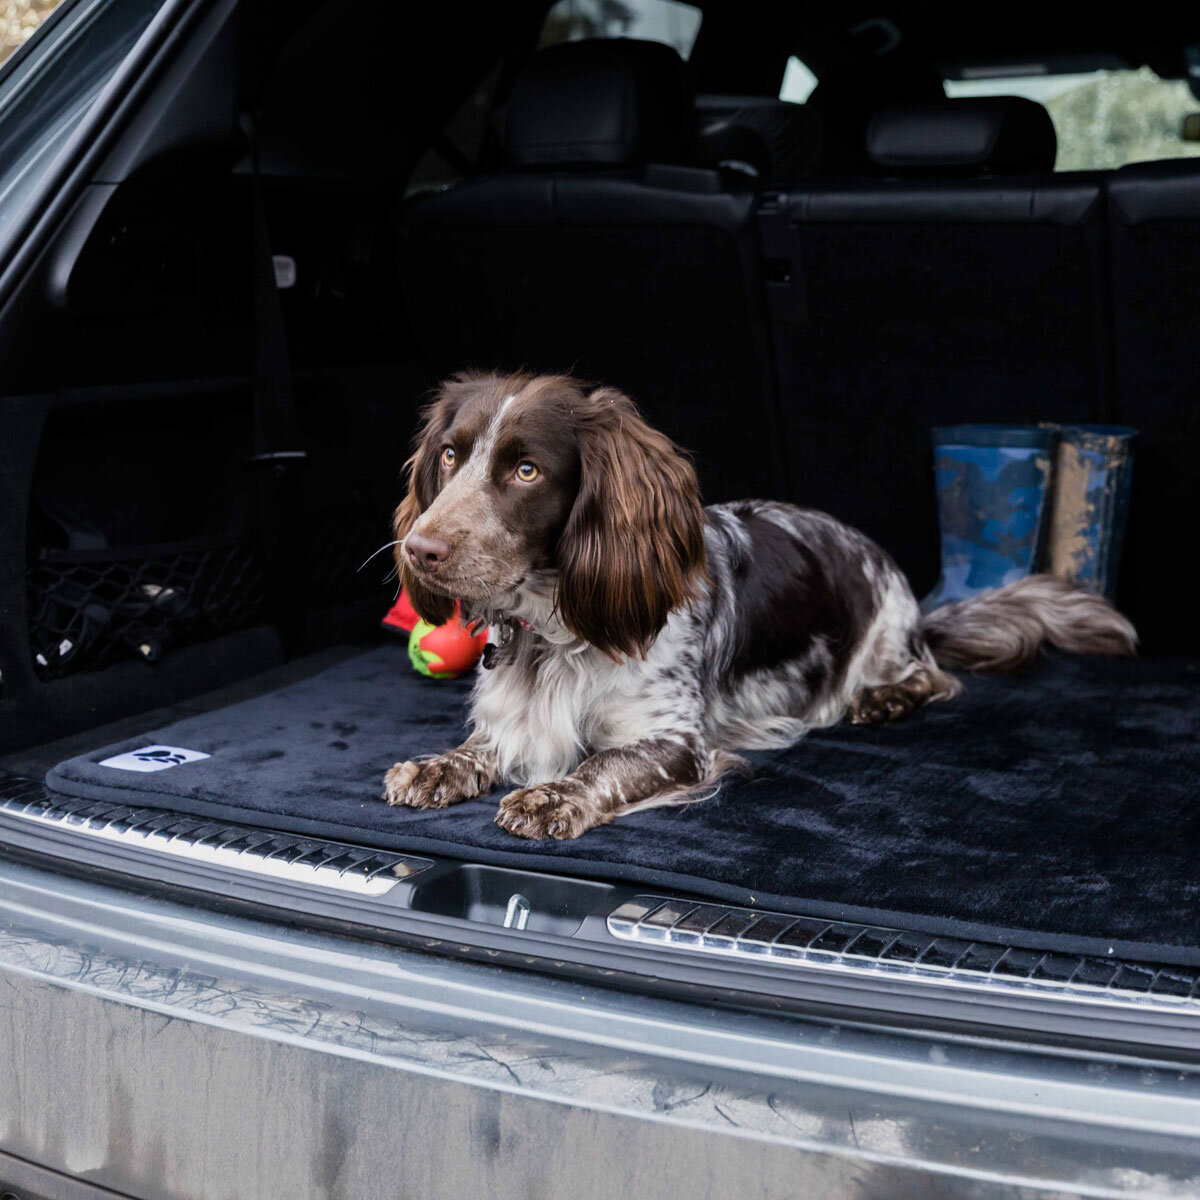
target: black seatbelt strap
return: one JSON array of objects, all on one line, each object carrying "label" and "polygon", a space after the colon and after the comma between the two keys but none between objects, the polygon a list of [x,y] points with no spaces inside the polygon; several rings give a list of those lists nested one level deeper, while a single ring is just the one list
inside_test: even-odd
[{"label": "black seatbelt strap", "polygon": [[253,258],[255,353],[253,386],[254,404],[254,450],[249,462],[274,467],[274,475],[281,476],[287,468],[304,461],[308,454],[301,448],[292,387],[290,362],[267,220],[256,123],[249,114],[243,114],[241,124],[250,144],[253,209]]},{"label": "black seatbelt strap", "polygon": [[258,523],[266,578],[266,598],[271,621],[278,627],[287,646],[301,638],[308,604],[303,588],[295,588],[295,565],[303,551],[298,541],[306,524],[299,516],[305,500],[296,469],[309,458],[301,443],[284,322],[268,228],[256,123],[248,113],[239,120],[250,145],[253,218],[252,241],[254,306],[253,445],[247,464],[256,470]]}]

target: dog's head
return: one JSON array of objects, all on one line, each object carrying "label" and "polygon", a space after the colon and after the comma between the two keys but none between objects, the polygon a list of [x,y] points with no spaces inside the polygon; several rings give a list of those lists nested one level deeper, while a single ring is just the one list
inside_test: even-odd
[{"label": "dog's head", "polygon": [[573,633],[611,655],[644,653],[674,608],[687,601],[704,566],[703,515],[695,471],[667,437],[647,426],[628,397],[609,388],[590,389],[571,378],[461,374],[446,382],[426,412],[416,451],[409,462],[409,491],[395,512],[396,562],[416,612],[434,624],[450,619],[455,597],[475,611],[509,603],[533,572],[556,571],[556,606],[560,620]]}]

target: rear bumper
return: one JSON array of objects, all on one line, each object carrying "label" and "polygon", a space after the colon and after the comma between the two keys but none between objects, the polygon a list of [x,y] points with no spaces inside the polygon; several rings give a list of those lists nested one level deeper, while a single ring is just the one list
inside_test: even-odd
[{"label": "rear bumper", "polygon": [[1200,1175],[1200,1086],[1192,1069],[800,1018],[722,1010],[324,934],[183,905],[17,863],[0,860],[0,973],[5,1010],[0,1047],[12,1084],[0,1090],[0,1151],[121,1193],[146,1197],[362,1195],[711,1195],[1003,1194],[1012,1188],[1092,1194],[1193,1194]]},{"label": "rear bumper", "polygon": [[[1116,942],[1089,958],[1065,954],[1027,940],[1025,946],[942,936],[900,924],[887,928],[834,919],[718,905],[680,894],[647,895],[627,884],[492,867],[434,855],[419,857],[154,809],[61,797],[33,781],[0,775],[0,842],[31,861],[203,908],[215,905],[247,915],[424,951],[689,1002],[927,1031],[945,1031],[1083,1052],[1122,1052],[1128,1057],[1195,1064],[1200,1058],[1200,969],[1122,959]],[[509,928],[513,901],[527,908],[527,925]]]}]

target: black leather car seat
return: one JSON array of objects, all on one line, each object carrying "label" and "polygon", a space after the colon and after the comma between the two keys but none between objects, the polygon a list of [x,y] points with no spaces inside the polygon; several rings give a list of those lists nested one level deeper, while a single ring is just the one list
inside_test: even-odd
[{"label": "black leather car seat", "polygon": [[1200,642],[1193,597],[1181,578],[1181,564],[1191,560],[1179,538],[1189,538],[1190,522],[1200,500],[1200,333],[1200,161],[1149,162],[1122,168],[1109,177],[1108,216],[1114,344],[1115,421],[1138,428],[1121,601],[1135,619],[1147,650],[1175,654],[1195,651]]},{"label": "black leather car seat", "polygon": [[672,49],[655,43],[611,39],[564,44],[534,54],[509,99],[504,127],[504,170],[408,200],[402,214],[402,268],[413,327],[432,371],[441,373],[469,366],[570,372],[627,389],[652,421],[693,452],[707,501],[781,492],[776,404],[754,224],[759,182],[701,165],[686,67]]},{"label": "black leather car seat", "polygon": [[922,590],[937,576],[938,548],[930,447],[930,427],[955,422],[1093,421],[1103,413],[1107,394],[1102,186],[1100,174],[1052,174],[1056,134],[1045,110],[1028,100],[1006,99],[921,101],[885,107],[870,122],[867,149],[875,175],[814,179],[765,197],[759,218],[780,390],[781,414],[794,499],[832,511],[881,541]]}]

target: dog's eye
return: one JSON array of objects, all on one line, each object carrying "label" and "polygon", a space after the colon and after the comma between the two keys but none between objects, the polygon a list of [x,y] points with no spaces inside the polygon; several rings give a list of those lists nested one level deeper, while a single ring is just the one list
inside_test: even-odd
[{"label": "dog's eye", "polygon": [[516,476],[521,482],[530,483],[537,479],[540,473],[539,469],[532,463],[527,461],[520,462],[516,469]]},{"label": "dog's eye", "polygon": [[441,463],[444,468],[450,468],[455,464],[456,458],[454,448],[447,446],[442,450]]}]

